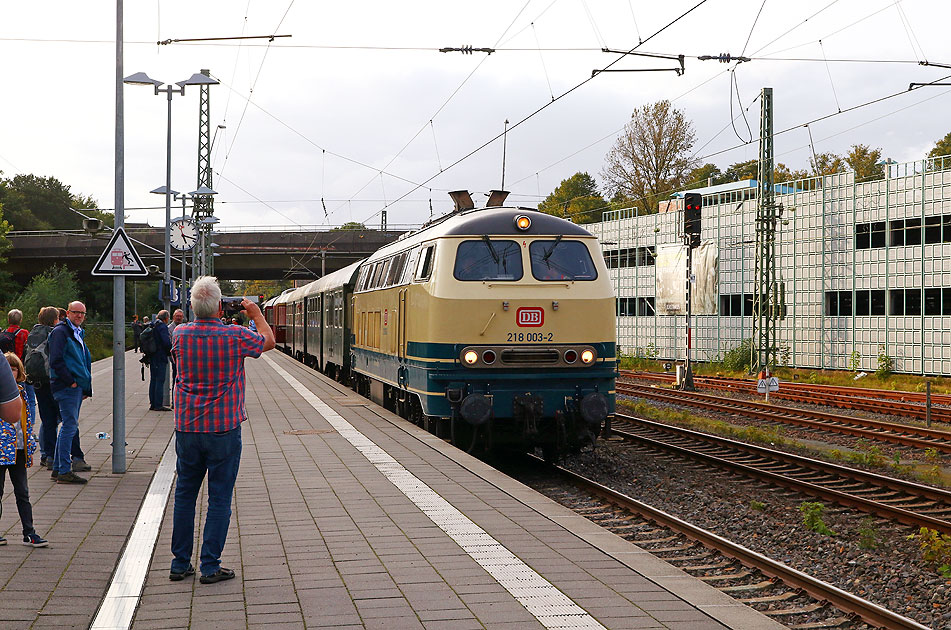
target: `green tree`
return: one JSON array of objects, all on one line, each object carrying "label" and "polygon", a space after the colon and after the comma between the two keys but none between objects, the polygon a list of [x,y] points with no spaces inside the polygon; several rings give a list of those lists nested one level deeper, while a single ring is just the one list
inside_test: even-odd
[{"label": "green tree", "polygon": [[558,187],[538,206],[538,210],[551,215],[567,217],[577,223],[587,223],[600,221],[602,212],[608,209],[608,205],[598,190],[594,178],[587,173],[579,172],[560,182]]},{"label": "green tree", "polygon": [[108,225],[114,225],[114,219],[112,214],[96,210],[97,205],[91,197],[70,193],[70,187],[53,177],[43,177],[31,175],[17,175],[12,178],[0,178],[0,203],[4,207],[7,219],[15,230],[82,229],[82,216],[70,210],[70,208],[81,210],[84,214],[98,218]]},{"label": "green tree", "polygon": [[723,176],[724,183],[748,180],[752,179],[754,180],[758,178],[759,161],[756,159],[746,161],[732,164],[724,171]]},{"label": "green tree", "polygon": [[338,227],[333,229],[332,231],[345,230],[369,230],[363,223],[357,222],[348,222]]},{"label": "green tree", "polygon": [[696,140],[692,123],[687,119],[683,111],[676,109],[669,100],[662,100],[635,110],[629,123],[608,154],[601,174],[609,194],[613,196],[621,195],[635,199],[637,204],[646,213],[656,213],[659,201],[668,197],[671,192],[682,189],[688,181],[689,174],[697,165],[690,152]]},{"label": "green tree", "polygon": [[951,131],[947,135],[937,141],[935,145],[928,154],[929,158],[945,156],[951,155]]},{"label": "green tree", "polygon": [[798,180],[810,177],[810,173],[803,169],[791,169],[782,163],[777,163],[774,172],[774,183],[778,183]]},{"label": "green tree", "polygon": [[715,164],[708,163],[691,170],[687,177],[687,189],[703,188],[712,185],[716,185],[724,183],[723,178],[723,174]]},{"label": "green tree", "polygon": [[869,145],[860,144],[852,145],[850,152],[845,156],[845,161],[855,173],[856,182],[875,180],[884,178],[883,168],[879,165],[882,155],[881,149],[870,149]]},{"label": "green tree", "polygon": [[23,291],[18,294],[4,309],[19,308],[23,313],[23,322],[21,326],[25,328],[31,328],[35,323],[40,308],[51,305],[65,308],[70,301],[76,300],[79,295],[79,291],[76,273],[66,268],[54,265],[33,278]]},{"label": "green tree", "polygon": [[286,289],[293,286],[293,280],[248,280],[242,282],[239,288],[243,295],[264,295],[266,299],[279,294]]}]

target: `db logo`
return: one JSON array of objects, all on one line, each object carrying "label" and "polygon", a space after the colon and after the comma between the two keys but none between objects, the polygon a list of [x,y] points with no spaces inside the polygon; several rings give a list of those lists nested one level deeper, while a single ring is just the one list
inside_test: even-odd
[{"label": "db logo", "polygon": [[541,327],[544,323],[544,309],[539,307],[523,307],[517,309],[516,316],[517,325],[521,327]]}]

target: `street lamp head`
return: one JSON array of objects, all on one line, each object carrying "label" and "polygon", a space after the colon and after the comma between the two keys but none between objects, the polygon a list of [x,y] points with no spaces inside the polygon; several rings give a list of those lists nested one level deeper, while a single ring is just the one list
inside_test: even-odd
[{"label": "street lamp head", "polygon": [[219,84],[219,81],[201,73],[194,73],[189,79],[175,83],[180,87],[184,87],[186,85],[215,85]]},{"label": "street lamp head", "polygon": [[138,85],[150,85],[157,89],[158,87],[162,85],[162,82],[151,78],[144,72],[137,72],[123,79],[123,83]]},{"label": "street lamp head", "polygon": [[170,194],[174,196],[179,195],[178,191],[171,189],[167,189],[165,185],[162,186],[150,191],[151,194],[156,194],[165,195]]},{"label": "street lamp head", "polygon": [[206,186],[202,185],[197,189],[187,194],[192,197],[206,197],[218,194],[217,192]]}]

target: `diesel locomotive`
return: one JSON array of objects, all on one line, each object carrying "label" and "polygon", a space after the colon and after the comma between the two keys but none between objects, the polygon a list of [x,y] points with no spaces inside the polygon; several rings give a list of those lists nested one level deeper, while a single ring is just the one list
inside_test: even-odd
[{"label": "diesel locomotive", "polygon": [[540,448],[548,460],[593,442],[615,410],[616,343],[615,296],[597,240],[583,228],[561,218],[531,210],[501,206],[505,194],[493,192],[486,208],[475,209],[467,192],[453,193],[457,209],[384,247],[366,259],[265,302],[265,314],[286,353],[340,381],[388,409],[467,450],[513,447],[531,450]]}]

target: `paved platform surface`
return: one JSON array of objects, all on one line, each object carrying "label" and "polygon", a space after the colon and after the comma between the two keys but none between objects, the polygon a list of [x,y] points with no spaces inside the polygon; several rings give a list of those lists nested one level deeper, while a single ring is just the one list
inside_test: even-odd
[{"label": "paved platform surface", "polygon": [[[243,451],[223,565],[237,571],[236,580],[203,586],[197,579],[169,582],[171,501],[162,519],[146,580],[131,628],[412,628],[466,630],[472,628],[581,628],[762,629],[783,627],[506,477],[274,350],[261,359],[247,361],[249,422],[243,424]],[[0,550],[4,606],[0,607],[0,628],[88,627],[103,599],[153,475],[173,435],[171,413],[147,412],[147,383],[140,382],[135,355],[127,355],[129,473],[112,475],[109,441],[94,440],[96,431],[111,431],[111,360],[94,365],[96,396],[84,405],[81,421],[83,444],[94,473],[85,487],[51,484],[48,472],[32,468],[30,482],[38,531],[52,542],[46,550],[19,546],[19,523],[8,483],[0,526],[12,544]],[[205,497],[200,495],[196,533],[200,540]]]}]

